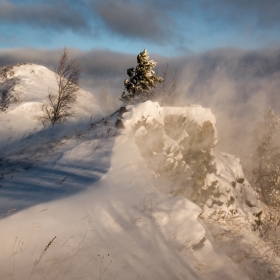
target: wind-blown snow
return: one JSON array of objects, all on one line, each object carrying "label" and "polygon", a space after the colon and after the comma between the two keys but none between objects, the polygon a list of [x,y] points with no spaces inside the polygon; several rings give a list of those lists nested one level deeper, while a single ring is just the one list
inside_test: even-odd
[{"label": "wind-blown snow", "polygon": [[[20,103],[11,104],[7,111],[0,113],[0,124],[6,123],[10,119],[11,127],[1,128],[1,137],[19,139],[5,144],[1,151],[0,198],[0,279],[37,279],[140,279],[249,279],[226,255],[215,250],[204,227],[197,219],[200,215],[214,209],[208,200],[214,198],[222,202],[224,207],[232,195],[240,195],[233,207],[223,209],[229,214],[231,209],[239,210],[245,215],[254,213],[251,208],[258,209],[258,206],[244,206],[247,200],[251,203],[255,202],[254,194],[244,176],[238,160],[232,156],[214,152],[217,139],[214,116],[209,109],[191,106],[184,108],[161,108],[157,103],[147,102],[127,108],[127,112],[122,115],[118,112],[100,121],[83,121],[85,117],[101,114],[101,109],[96,108],[94,98],[83,92],[79,96],[77,109],[80,115],[71,123],[36,132],[21,140],[20,133],[34,130],[36,121],[32,120],[47,94],[43,81],[54,81],[50,71],[38,66],[22,65],[11,69],[21,85]],[[202,191],[217,180],[218,194],[207,191],[203,200],[188,198],[188,191],[184,197],[168,194],[171,190],[181,191],[176,186],[192,190],[196,183]],[[25,114],[26,127],[19,131],[16,120],[21,118],[22,110],[26,105],[32,113]],[[189,179],[202,165],[208,168],[206,173],[200,178],[194,176]],[[122,118],[125,129],[117,129],[115,125],[118,118]],[[183,163],[189,152],[190,160]],[[236,183],[235,188],[231,183],[231,179]]]}]

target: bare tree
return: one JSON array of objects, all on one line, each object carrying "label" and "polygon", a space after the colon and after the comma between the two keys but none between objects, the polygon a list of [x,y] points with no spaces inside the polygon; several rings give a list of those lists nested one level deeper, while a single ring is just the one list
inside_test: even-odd
[{"label": "bare tree", "polygon": [[41,119],[43,125],[54,125],[63,122],[74,115],[73,110],[73,106],[76,102],[77,94],[78,89],[79,91],[79,85],[80,75],[82,71],[75,59],[69,60],[68,50],[65,47],[62,55],[61,55],[58,66],[55,68],[54,72],[58,87],[58,93],[56,94],[49,90],[48,99],[48,105],[43,105],[42,109],[44,113]]}]

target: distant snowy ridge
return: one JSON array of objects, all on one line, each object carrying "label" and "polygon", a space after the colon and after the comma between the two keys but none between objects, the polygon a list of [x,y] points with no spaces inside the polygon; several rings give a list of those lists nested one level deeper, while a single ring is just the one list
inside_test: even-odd
[{"label": "distant snowy ridge", "polygon": [[[42,105],[47,103],[46,102],[49,91],[53,92],[55,94],[57,93],[58,87],[54,72],[43,66],[26,63],[13,65],[2,67],[0,69],[0,146],[6,143],[9,138],[11,138],[11,142],[21,138],[25,135],[31,134],[34,129],[38,130],[42,129],[42,125],[38,119],[39,116],[42,115]],[[74,109],[75,117],[69,122],[78,122],[85,119],[89,120],[92,115],[97,116],[102,114],[102,110],[97,103],[93,95],[90,93],[80,89],[77,94],[77,102],[73,109]]]},{"label": "distant snowy ridge", "polygon": [[215,148],[218,141],[217,132],[215,126],[216,120],[210,109],[206,109],[199,106],[177,107],[160,107],[158,103],[148,101],[142,104],[127,107],[128,112],[123,115],[123,123],[128,133],[133,134],[134,139],[149,167],[154,173],[158,187],[164,192],[183,196],[198,204],[202,209],[204,215],[209,216],[217,214],[230,215],[236,214],[248,217],[253,222],[254,216],[261,211],[254,191],[245,177],[239,159],[235,156],[218,152]]}]

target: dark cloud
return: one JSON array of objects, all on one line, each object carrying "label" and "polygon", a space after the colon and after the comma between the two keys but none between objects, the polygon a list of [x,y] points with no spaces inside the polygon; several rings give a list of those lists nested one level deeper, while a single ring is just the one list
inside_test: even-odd
[{"label": "dark cloud", "polygon": [[280,2],[275,0],[270,0],[266,1],[260,0],[250,0],[246,1],[240,0],[215,0],[211,1],[205,0],[200,0],[196,1],[188,0],[184,1],[180,0],[169,1],[149,0],[132,1],[132,0],[110,1],[95,0],[92,5],[95,12],[108,29],[115,33],[128,38],[139,38],[158,43],[167,42],[174,44],[180,39],[184,42],[195,34],[199,35],[201,31],[199,26],[202,22],[207,25],[208,32],[218,32],[225,29],[228,26],[242,33],[250,33],[260,35],[261,31],[266,31],[269,29],[276,29],[280,27]]},{"label": "dark cloud", "polygon": [[[69,49],[69,56],[76,59],[83,68],[84,75],[104,79],[109,79],[115,76],[125,73],[126,69],[132,65],[130,64],[136,64],[136,56],[128,54],[108,51],[109,50],[101,50],[81,51],[77,49]],[[33,63],[43,65],[51,69],[55,67],[62,52],[62,49],[49,50],[47,49],[0,49],[0,66],[19,63]]]},{"label": "dark cloud", "polygon": [[19,3],[14,3],[2,0],[0,2],[0,21],[4,22],[17,23],[23,23],[29,25],[33,28],[49,28],[57,31],[62,30],[70,29],[76,31],[89,31],[90,27],[88,22],[83,15],[72,5],[64,1],[51,2],[43,2],[27,3],[23,4]]},{"label": "dark cloud", "polygon": [[172,26],[174,29],[175,22],[167,15],[166,11],[154,5],[153,1],[147,2],[149,1],[114,1],[110,0],[108,1],[98,1],[93,4],[93,8],[108,29],[122,36],[130,38],[139,38],[157,43],[165,41],[172,35]]},{"label": "dark cloud", "polygon": [[0,49],[0,66],[2,66],[20,63],[33,63],[46,66],[47,67],[51,69],[53,68],[55,64],[58,60],[60,50],[54,50],[32,49]]},{"label": "dark cloud", "polygon": [[261,0],[246,0],[248,1],[238,0],[233,1],[231,0],[214,0],[210,1],[202,0],[197,2],[199,8],[201,8],[207,13],[208,17],[212,22],[217,21],[229,23],[237,25],[246,23],[252,27],[252,28],[257,26],[263,28],[272,28],[280,26],[280,19],[279,15],[280,9],[280,2],[276,0],[269,0],[265,1]]},{"label": "dark cloud", "polygon": [[225,32],[226,28],[234,29],[243,41],[245,34],[252,34],[254,39],[261,41],[262,36],[269,36],[266,31],[274,31],[275,37],[270,39],[279,42],[280,38],[276,32],[280,27],[280,2],[275,0],[238,0],[234,1],[230,0],[200,0],[196,1],[190,0],[175,0],[171,1],[163,0],[122,0],[116,1],[110,0],[106,1],[100,0],[79,0],[45,1],[29,0],[24,2],[17,0],[0,0],[0,22],[7,22],[14,25],[26,24],[34,28],[45,30],[49,29],[55,32],[70,30],[77,34],[89,37],[98,34],[107,36],[108,31],[119,39],[142,40],[162,46],[170,44],[176,46],[177,50],[186,48],[188,43],[198,40],[206,34],[210,36],[214,33]]}]

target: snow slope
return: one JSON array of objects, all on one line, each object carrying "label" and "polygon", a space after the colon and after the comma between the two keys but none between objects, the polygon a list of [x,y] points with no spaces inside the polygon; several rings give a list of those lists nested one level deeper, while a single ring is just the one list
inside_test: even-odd
[{"label": "snow slope", "polygon": [[[255,203],[253,192],[239,190],[231,184],[232,177],[242,187],[246,182],[237,159],[227,155],[215,155],[214,149],[217,138],[215,119],[210,110],[199,107],[177,108],[160,108],[157,103],[148,102],[128,107],[124,115],[122,110],[100,121],[89,122],[89,116],[96,117],[103,112],[94,104],[94,98],[85,93],[81,94],[77,108],[80,113],[71,123],[34,132],[22,139],[21,133],[28,133],[36,127],[34,103],[43,104],[47,91],[40,77],[40,69],[44,72],[41,78],[48,79],[48,69],[32,65],[21,65],[8,70],[14,72],[11,77],[17,77],[21,89],[16,88],[20,101],[9,106],[5,112],[0,113],[0,124],[6,123],[9,115],[11,128],[1,127],[1,137],[14,140],[6,141],[0,151],[0,279],[68,279],[189,279],[250,279],[226,255],[215,250],[204,227],[198,220],[199,215],[215,208],[206,209],[208,199],[212,197],[221,201],[221,196],[225,197],[224,207],[229,199],[227,194],[240,195],[231,208],[219,207],[232,215],[231,209],[238,210],[241,214],[254,213],[256,206],[249,207],[244,199],[244,192],[251,203]],[[221,192],[207,192],[206,200],[191,202],[188,193],[184,197],[171,195],[183,187],[183,182],[193,190],[194,186],[207,187],[214,179]],[[208,160],[208,168],[204,178],[192,177],[200,164],[195,159],[194,154],[199,159]],[[195,147],[188,139],[199,142],[200,153],[193,153],[190,161],[184,163],[186,146],[192,151]],[[22,107],[29,105],[34,115],[26,113],[24,119],[25,127],[18,131],[20,126],[16,123],[22,116]],[[117,120],[124,124],[125,129],[116,129]],[[38,77],[30,78],[34,70]],[[178,118],[183,118],[183,122],[177,122]],[[191,131],[185,128],[190,125]]]}]

